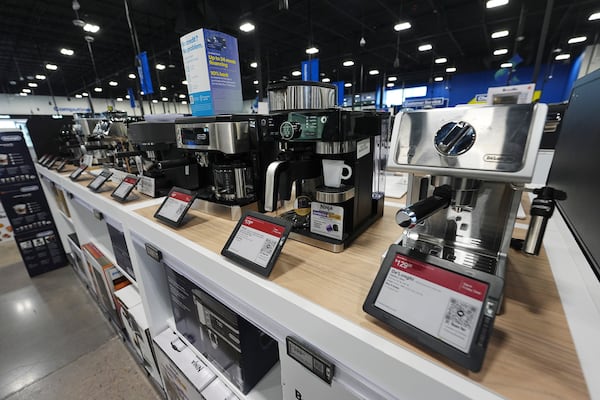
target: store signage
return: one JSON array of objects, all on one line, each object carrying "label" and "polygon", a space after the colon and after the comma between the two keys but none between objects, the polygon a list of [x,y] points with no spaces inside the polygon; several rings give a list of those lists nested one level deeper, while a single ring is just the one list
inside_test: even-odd
[{"label": "store signage", "polygon": [[418,100],[408,100],[404,101],[403,106],[405,108],[416,108],[435,107],[433,108],[445,107],[448,103],[448,99],[440,97],[438,98],[434,98]]},{"label": "store signage", "polygon": [[[138,71],[138,75],[140,79],[141,89],[144,94],[153,94],[153,88],[150,70],[147,56],[147,52],[142,52],[136,56],[138,64],[137,67]],[[134,97],[130,95],[130,99]]]},{"label": "store signage", "polygon": [[304,81],[319,81],[319,59],[313,59],[311,60],[302,61],[301,65],[302,79]]},{"label": "store signage", "polygon": [[240,113],[243,107],[237,38],[217,31],[205,29],[199,29],[180,38],[185,72],[188,85],[189,98],[192,115],[197,116],[205,116]]}]

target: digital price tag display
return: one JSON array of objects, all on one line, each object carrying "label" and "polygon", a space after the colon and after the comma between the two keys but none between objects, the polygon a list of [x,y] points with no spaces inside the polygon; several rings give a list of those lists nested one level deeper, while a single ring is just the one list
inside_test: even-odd
[{"label": "digital price tag display", "polygon": [[58,158],[58,156],[50,155],[41,163],[41,165],[47,168],[49,168],[49,165],[53,162]]},{"label": "digital price tag display", "polygon": [[269,276],[288,236],[291,229],[291,224],[289,221],[277,218],[269,217],[254,211],[247,211],[238,222],[235,228],[221,252],[221,254],[235,261],[241,265],[253,271],[265,276]]},{"label": "digital price tag display", "polygon": [[288,355],[297,361],[311,372],[327,383],[331,385],[335,369],[335,365],[323,357],[309,346],[290,336],[286,337],[286,347]]},{"label": "digital price tag display", "polygon": [[496,276],[463,266],[398,245],[392,245],[388,251],[363,306],[364,311],[391,326],[404,335],[441,354],[460,365],[475,372],[480,371],[502,293],[503,280]]},{"label": "digital price tag display", "polygon": [[55,157],[54,159],[47,163],[47,167],[48,169],[52,169],[57,162],[61,161],[61,157]]},{"label": "digital price tag display", "polygon": [[112,197],[120,201],[126,201],[128,196],[138,183],[140,178],[132,175],[127,175],[121,182],[111,194]]},{"label": "digital price tag display", "polygon": [[83,172],[84,171],[87,169],[88,165],[84,164],[80,164],[78,168],[70,174],[69,178],[72,180],[77,180]]},{"label": "digital price tag display", "polygon": [[196,197],[197,193],[178,187],[173,187],[168,194],[166,198],[154,215],[154,217],[171,226],[178,227],[183,224],[184,218]]},{"label": "digital price tag display", "polygon": [[57,165],[56,170],[57,172],[61,172],[63,170],[67,163],[67,161],[68,160],[64,159]]},{"label": "digital price tag display", "polygon": [[38,163],[42,165],[43,165],[46,160],[47,162],[47,160],[50,156],[49,154],[45,154],[40,158],[38,159]]},{"label": "digital price tag display", "polygon": [[107,170],[103,170],[102,172],[87,185],[87,187],[91,189],[92,191],[97,192],[102,186],[113,174],[113,173]]}]

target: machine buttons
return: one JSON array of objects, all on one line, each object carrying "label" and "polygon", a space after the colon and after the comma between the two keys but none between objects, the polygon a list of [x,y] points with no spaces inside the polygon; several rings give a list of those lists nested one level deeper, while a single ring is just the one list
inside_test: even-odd
[{"label": "machine buttons", "polygon": [[469,150],[475,142],[476,136],[475,130],[469,123],[462,121],[459,122],[449,122],[442,126],[435,136],[434,141],[436,150],[443,155],[450,156],[457,156],[463,154]]},{"label": "machine buttons", "polygon": [[290,140],[301,135],[301,127],[299,123],[295,122],[286,121],[281,124],[280,129],[280,134],[283,140]]}]

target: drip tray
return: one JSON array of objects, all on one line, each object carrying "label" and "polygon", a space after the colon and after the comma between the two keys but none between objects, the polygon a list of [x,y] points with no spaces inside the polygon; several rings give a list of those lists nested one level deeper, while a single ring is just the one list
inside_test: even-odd
[{"label": "drip tray", "polygon": [[325,186],[320,186],[316,188],[315,198],[317,202],[331,204],[337,204],[342,203],[351,199],[355,197],[355,190],[354,186],[342,185],[338,188],[334,188]]}]

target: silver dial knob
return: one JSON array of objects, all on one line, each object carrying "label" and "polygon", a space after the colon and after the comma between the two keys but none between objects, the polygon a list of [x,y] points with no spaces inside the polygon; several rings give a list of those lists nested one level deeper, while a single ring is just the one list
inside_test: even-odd
[{"label": "silver dial knob", "polygon": [[469,123],[462,121],[458,122],[450,122],[442,126],[438,131],[434,139],[434,143],[437,150],[440,154],[447,156],[457,156],[465,153],[472,147],[476,139],[476,133],[474,128]]}]

